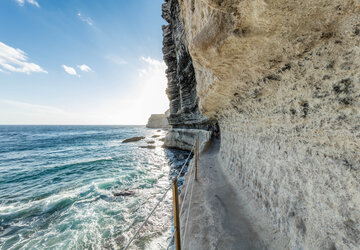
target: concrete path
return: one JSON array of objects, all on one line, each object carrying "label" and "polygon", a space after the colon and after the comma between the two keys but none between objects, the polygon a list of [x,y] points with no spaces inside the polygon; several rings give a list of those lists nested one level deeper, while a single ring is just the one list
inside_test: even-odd
[{"label": "concrete path", "polygon": [[[283,241],[279,244],[273,240],[280,239],[279,232],[274,232],[271,223],[264,218],[254,221],[259,216],[265,217],[262,211],[257,208],[252,209],[247,202],[246,198],[242,197],[241,190],[237,190],[229,183],[218,162],[217,156],[220,146],[220,141],[217,139],[212,139],[205,148],[203,152],[200,156],[198,171],[198,181],[193,181],[194,175],[193,168],[185,177],[185,187],[182,192],[181,199],[182,201],[185,191],[186,185],[188,185],[189,190],[185,200],[183,201],[185,209],[181,212],[181,231],[182,245],[183,249],[263,249],[279,247],[283,250],[286,245]],[[193,189],[190,211],[189,205],[191,189]],[[186,230],[185,228],[187,216],[189,217]],[[193,159],[191,164],[195,164]]]}]

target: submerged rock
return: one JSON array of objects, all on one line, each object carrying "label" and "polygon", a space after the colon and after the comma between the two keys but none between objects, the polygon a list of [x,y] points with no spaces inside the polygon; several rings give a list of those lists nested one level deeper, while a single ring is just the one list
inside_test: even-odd
[{"label": "submerged rock", "polygon": [[143,148],[154,149],[157,147],[153,145],[147,145],[145,146],[139,146],[139,148]]},{"label": "submerged rock", "polygon": [[131,196],[135,194],[135,191],[120,191],[122,192],[113,193],[114,196]]},{"label": "submerged rock", "polygon": [[144,136],[140,136],[138,137],[134,137],[123,140],[122,143],[136,142],[142,140],[146,138]]}]

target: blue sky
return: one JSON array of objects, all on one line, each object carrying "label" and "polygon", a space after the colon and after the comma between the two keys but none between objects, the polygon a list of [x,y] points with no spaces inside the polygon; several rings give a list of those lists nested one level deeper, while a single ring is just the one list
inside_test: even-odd
[{"label": "blue sky", "polygon": [[162,59],[162,34],[161,25],[166,23],[161,17],[161,5],[164,0],[15,0],[0,0],[0,124],[145,124],[150,113],[163,113],[168,107],[168,101],[165,93],[166,83],[165,72],[166,67]]}]

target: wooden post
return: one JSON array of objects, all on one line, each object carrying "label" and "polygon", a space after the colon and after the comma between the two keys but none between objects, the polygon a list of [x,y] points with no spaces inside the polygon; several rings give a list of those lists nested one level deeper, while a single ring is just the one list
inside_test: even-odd
[{"label": "wooden post", "polygon": [[195,157],[195,180],[197,180],[197,175],[198,159],[198,139],[197,137],[195,144],[195,153],[194,151]]},{"label": "wooden post", "polygon": [[180,222],[179,215],[178,196],[178,189],[177,178],[175,178],[173,182],[173,202],[174,220],[175,238],[175,249],[177,250],[181,250],[180,239]]}]

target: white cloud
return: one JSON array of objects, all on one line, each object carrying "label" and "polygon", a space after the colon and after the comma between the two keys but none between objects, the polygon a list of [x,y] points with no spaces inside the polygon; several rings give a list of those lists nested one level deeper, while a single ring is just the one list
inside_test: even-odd
[{"label": "white cloud", "polygon": [[39,8],[40,7],[37,1],[35,0],[27,0],[28,2],[29,3],[34,5]]},{"label": "white cloud", "polygon": [[112,98],[101,99],[97,102],[89,102],[86,107],[73,105],[68,104],[68,109],[61,109],[56,107],[39,105],[7,100],[0,100],[0,124],[125,124],[145,124],[152,113],[163,113],[169,108],[169,102],[166,95],[167,80],[165,73],[166,66],[164,62],[147,57],[146,60],[140,59],[144,63],[138,70],[143,73],[127,84],[130,88],[126,91],[121,91]]},{"label": "white cloud", "polygon": [[89,72],[93,70],[88,66],[84,64],[76,66],[82,71],[85,72]]},{"label": "white cloud", "polygon": [[158,66],[165,65],[163,61],[158,61],[160,60],[153,59],[149,57],[141,57],[140,60],[141,60],[149,64],[149,65]]},{"label": "white cloud", "polygon": [[62,65],[62,66],[66,73],[70,74],[71,75],[77,76],[77,74],[76,70],[72,67],[64,65]]},{"label": "white cloud", "polygon": [[[39,8],[40,6],[36,0],[26,0],[26,2],[35,6]],[[20,6],[24,6],[25,2],[25,0],[15,0]]]},{"label": "white cloud", "polygon": [[155,59],[153,59],[149,57],[141,57],[140,60],[146,63],[147,63],[148,66],[146,68],[142,68],[138,70],[138,73],[140,77],[142,77],[146,75],[150,72],[155,70],[158,68],[162,68],[166,67],[164,61],[160,61]]},{"label": "white cloud", "polygon": [[88,105],[86,110],[82,111],[80,115],[96,116],[97,123],[108,124],[120,124],[124,125],[129,124],[133,125],[138,124],[145,124],[152,113],[164,113],[169,107],[169,102],[166,94],[167,80],[165,72],[166,66],[164,62],[147,57],[148,60],[139,59],[143,62],[143,65],[137,70],[143,72],[143,76],[135,76],[135,79],[128,82],[128,90],[119,92],[116,97],[108,98],[103,101]]},{"label": "white cloud", "polygon": [[28,62],[28,58],[25,52],[19,49],[16,49],[5,44],[1,42],[0,43],[0,66],[4,70],[14,72],[19,72],[29,74],[33,72],[37,72],[48,73],[38,65],[34,63],[30,62]]},{"label": "white cloud", "polygon": [[80,20],[86,23],[90,26],[94,26],[94,24],[93,20],[89,17],[84,16],[81,12],[78,12],[77,15]]}]

